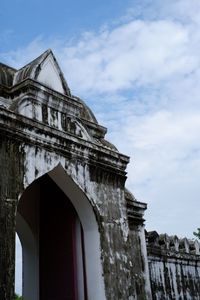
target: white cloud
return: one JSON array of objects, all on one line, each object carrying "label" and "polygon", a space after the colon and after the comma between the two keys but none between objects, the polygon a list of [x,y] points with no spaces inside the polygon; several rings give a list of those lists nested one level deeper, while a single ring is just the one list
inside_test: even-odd
[{"label": "white cloud", "polygon": [[189,28],[178,23],[164,20],[154,21],[133,20],[126,24],[117,27],[111,30],[106,30],[96,35],[92,34],[85,37],[76,45],[70,48],[66,47],[62,54],[62,61],[66,73],[70,71],[70,79],[72,87],[78,86],[81,92],[97,93],[108,92],[114,92],[121,90],[133,88],[133,85],[139,85],[156,84],[161,80],[166,80],[178,75],[187,74],[193,71],[199,60],[198,56],[192,53],[190,47]]}]

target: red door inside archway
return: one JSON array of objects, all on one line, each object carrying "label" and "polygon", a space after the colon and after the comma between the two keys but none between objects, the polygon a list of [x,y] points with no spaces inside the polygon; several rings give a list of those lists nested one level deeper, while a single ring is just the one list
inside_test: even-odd
[{"label": "red door inside archway", "polygon": [[40,300],[78,300],[77,268],[77,261],[76,257],[77,253],[77,247],[76,245],[77,241],[76,230],[78,222],[78,216],[73,206],[70,201],[66,196],[48,176],[44,176],[40,183],[39,226],[39,254]]},{"label": "red door inside archway", "polygon": [[82,227],[78,216],[74,207],[69,199],[66,195],[48,175],[44,175],[29,186],[24,193],[19,201],[17,213],[17,227],[22,241],[23,263],[23,300],[87,300],[86,275],[85,269],[84,246],[84,239]]}]

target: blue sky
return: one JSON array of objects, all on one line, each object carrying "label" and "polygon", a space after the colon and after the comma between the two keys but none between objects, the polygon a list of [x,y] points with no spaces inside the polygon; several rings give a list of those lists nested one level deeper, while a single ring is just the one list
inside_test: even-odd
[{"label": "blue sky", "polygon": [[152,0],[70,1],[34,1],[16,0],[10,1],[2,0],[0,16],[0,61],[18,68],[33,59],[48,48],[52,48],[64,73],[73,94],[85,100],[92,109],[100,123],[108,128],[107,138],[117,146],[120,151],[130,156],[131,160],[128,169],[127,187],[131,190],[138,200],[148,203],[148,210],[146,214],[146,226],[148,230],[156,230],[160,233],[176,234],[181,237],[186,236],[193,238],[192,232],[199,226],[200,194],[200,81],[200,0],[170,0],[166,1]]},{"label": "blue sky", "polygon": [[51,1],[29,0],[31,1],[19,0],[2,0],[1,3],[0,22],[1,28],[1,36],[5,42],[1,44],[1,48],[5,50],[13,48],[26,46],[31,41],[35,39],[36,37],[41,36],[45,39],[54,38],[59,38],[72,39],[80,36],[82,32],[93,30],[100,27],[107,22],[112,22],[115,18],[116,20],[122,16],[120,15],[125,13],[130,1],[113,0],[105,1],[97,0],[67,1],[63,0]]}]

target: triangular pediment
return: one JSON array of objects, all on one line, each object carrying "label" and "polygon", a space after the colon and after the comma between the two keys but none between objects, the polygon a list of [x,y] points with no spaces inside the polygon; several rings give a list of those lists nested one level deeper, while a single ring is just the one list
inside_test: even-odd
[{"label": "triangular pediment", "polygon": [[48,50],[44,52],[44,53],[34,60],[16,72],[14,80],[14,84],[16,84],[28,78],[30,78],[39,82],[60,93],[70,95],[70,91],[66,81],[62,72],[58,64],[56,59],[51,50]]},{"label": "triangular pediment", "polygon": [[35,72],[34,76],[35,78],[34,79],[44,84],[52,89],[57,91],[63,94],[66,94],[66,89],[70,90],[69,89],[63,75],[57,62],[52,52],[50,50],[49,54],[40,65],[40,69],[39,72]]}]

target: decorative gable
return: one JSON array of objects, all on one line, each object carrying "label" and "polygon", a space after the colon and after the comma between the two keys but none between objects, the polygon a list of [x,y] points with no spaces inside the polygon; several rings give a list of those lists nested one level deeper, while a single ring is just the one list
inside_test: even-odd
[{"label": "decorative gable", "polygon": [[65,91],[63,87],[63,82],[60,76],[59,71],[59,70],[55,64],[54,60],[52,56],[53,55],[49,55],[42,64],[41,69],[37,77],[37,81],[38,81],[51,88],[52,89],[57,91],[63,94],[65,94]]},{"label": "decorative gable", "polygon": [[41,55],[37,58],[16,72],[14,78],[13,85],[15,85],[29,78],[37,81],[62,94],[70,96],[70,91],[66,81],[65,80],[64,76],[51,50],[47,50]]}]

